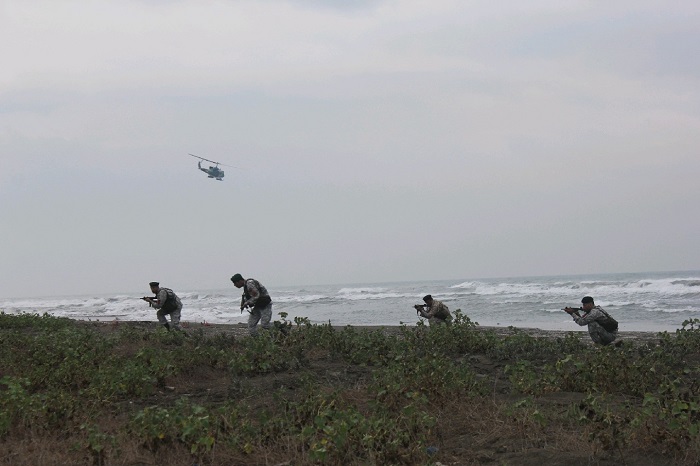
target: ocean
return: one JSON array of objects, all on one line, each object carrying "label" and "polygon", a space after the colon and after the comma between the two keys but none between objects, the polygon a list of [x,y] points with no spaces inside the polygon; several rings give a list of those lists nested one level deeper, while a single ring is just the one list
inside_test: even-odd
[{"label": "ocean", "polygon": [[[415,325],[420,319],[413,308],[426,293],[444,302],[452,312],[459,309],[473,321],[484,326],[535,328],[547,330],[584,331],[561,309],[566,306],[579,307],[581,298],[590,295],[620,323],[620,331],[676,331],[687,319],[700,318],[700,271],[637,273],[565,276],[442,280],[407,282],[295,286],[276,286],[259,277],[273,298],[273,316],[276,320],[281,312],[287,312],[287,319],[307,318],[313,323],[330,323],[335,326],[356,325]],[[150,293],[146,290],[135,290],[129,293],[31,298],[0,299],[0,311],[11,314],[34,313],[88,320],[156,321],[155,311],[139,298]],[[174,289],[183,302],[182,321],[233,324],[247,321],[247,313],[239,310],[241,291],[232,286],[226,289],[210,290]]]}]

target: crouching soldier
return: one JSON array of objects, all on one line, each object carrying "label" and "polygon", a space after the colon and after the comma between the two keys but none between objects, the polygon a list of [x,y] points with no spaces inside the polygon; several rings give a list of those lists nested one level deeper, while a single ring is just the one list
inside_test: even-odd
[{"label": "crouching soldier", "polygon": [[[594,304],[594,298],[587,296],[581,300],[582,304],[582,308],[578,309],[567,307],[564,309],[568,314],[572,316],[574,321],[581,326],[587,325],[589,334],[594,342],[603,346],[608,345],[617,339],[618,332],[618,322],[613,318],[602,308]],[[583,316],[579,315],[579,311],[583,311]]]},{"label": "crouching soldier", "polygon": [[[150,290],[155,294],[155,298],[147,297],[141,298],[149,302],[149,304],[157,310],[157,317],[159,322],[169,331],[171,326],[176,330],[182,330],[180,324],[182,305],[181,301],[177,295],[169,288],[160,287],[158,282],[149,282]],[[166,315],[170,315],[170,323],[166,320]]]},{"label": "crouching soldier", "polygon": [[420,316],[428,319],[430,326],[448,324],[452,321],[452,317],[447,306],[440,301],[433,299],[431,295],[426,295],[422,300],[426,303],[423,305],[418,305],[414,306]]}]

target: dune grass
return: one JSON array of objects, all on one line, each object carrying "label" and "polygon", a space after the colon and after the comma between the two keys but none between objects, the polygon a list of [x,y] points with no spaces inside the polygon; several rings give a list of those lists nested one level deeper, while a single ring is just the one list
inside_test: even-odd
[{"label": "dune grass", "polygon": [[167,464],[179,465],[291,464],[543,464],[554,458],[560,464],[694,464],[700,460],[700,383],[697,375],[700,358],[700,320],[687,321],[675,334],[662,333],[652,342],[626,343],[619,347],[595,347],[580,333],[558,338],[536,338],[513,329],[507,337],[483,330],[458,311],[453,325],[434,328],[422,326],[372,330],[311,324],[305,319],[283,320],[270,333],[254,338],[192,330],[186,335],[152,326],[93,324],[49,316],[0,314],[0,462],[14,465],[83,464],[106,465]]}]

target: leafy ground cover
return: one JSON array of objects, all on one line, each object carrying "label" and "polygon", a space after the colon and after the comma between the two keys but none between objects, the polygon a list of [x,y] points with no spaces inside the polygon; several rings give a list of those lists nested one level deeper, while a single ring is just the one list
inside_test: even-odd
[{"label": "leafy ground cover", "polygon": [[236,326],[189,325],[186,334],[162,330],[154,323],[125,322],[104,323],[75,321],[43,315],[0,315],[0,463],[16,465],[200,465],[415,464],[578,465],[583,464],[688,465],[700,462],[700,331],[697,320],[689,321],[674,334],[649,335],[647,339],[626,339],[620,347],[594,347],[584,332],[537,335],[513,328],[500,332],[480,327],[458,312],[453,326],[438,327],[336,328],[329,325],[311,325],[307,320],[281,321],[272,332],[252,339]]}]

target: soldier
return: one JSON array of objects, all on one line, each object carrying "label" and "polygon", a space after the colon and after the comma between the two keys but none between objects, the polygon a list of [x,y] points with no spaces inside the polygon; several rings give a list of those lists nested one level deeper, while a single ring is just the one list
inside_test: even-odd
[{"label": "soldier", "polygon": [[260,321],[263,329],[269,330],[272,316],[272,300],[266,288],[258,281],[252,278],[244,279],[241,274],[237,273],[230,278],[236,288],[243,288],[240,310],[247,308],[249,312],[248,329],[251,336],[257,335],[257,326]]},{"label": "soldier", "polygon": [[[594,342],[603,346],[608,345],[617,339],[618,322],[599,306],[595,306],[593,297],[587,296],[581,300],[582,304],[582,308],[578,309],[567,307],[563,309],[572,316],[574,321],[581,326],[588,325],[588,332]],[[579,310],[584,312],[583,316],[579,315]]]},{"label": "soldier", "polygon": [[[175,293],[169,288],[160,287],[158,282],[149,282],[150,290],[155,294],[155,298],[147,297],[141,298],[147,301],[153,307],[157,309],[157,319],[169,332],[171,324],[175,330],[181,330],[180,323],[182,305],[181,301]],[[165,316],[169,314],[171,321],[169,324]]]},{"label": "soldier", "polygon": [[426,295],[423,299],[426,305],[418,305],[414,306],[420,316],[428,319],[431,326],[436,325],[447,324],[452,321],[452,317],[447,306],[440,301],[433,299],[431,295]]}]

